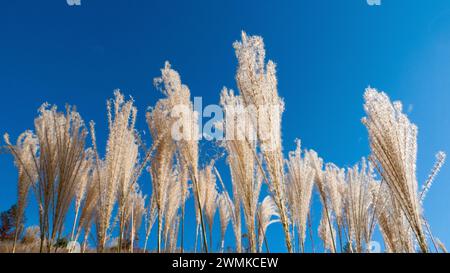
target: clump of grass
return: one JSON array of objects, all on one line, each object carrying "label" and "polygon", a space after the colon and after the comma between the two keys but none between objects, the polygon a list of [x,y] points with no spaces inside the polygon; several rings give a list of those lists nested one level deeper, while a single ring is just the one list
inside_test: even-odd
[{"label": "clump of grass", "polygon": [[114,101],[108,101],[107,105],[108,113],[109,134],[107,144],[105,159],[100,159],[96,143],[94,124],[91,122],[91,132],[95,155],[94,181],[98,188],[98,199],[96,207],[95,217],[97,237],[97,247],[99,252],[104,252],[109,235],[110,221],[112,216],[112,212],[116,202],[118,202],[119,228],[119,252],[121,247],[121,240],[123,233],[125,214],[125,206],[134,182],[135,175],[137,167],[138,147],[134,132],[137,110],[133,105],[133,101],[125,101],[124,97],[117,89]]},{"label": "clump of grass", "polygon": [[[215,216],[218,210],[220,221],[220,243],[217,251],[224,252],[226,231],[231,221],[235,240],[235,252],[262,252],[264,243],[269,253],[266,235],[269,225],[280,222],[284,232],[286,247],[289,252],[297,251],[294,235],[298,235],[298,251],[305,252],[306,232],[309,228],[312,245],[311,200],[316,189],[322,205],[322,215],[318,229],[324,252],[368,252],[372,236],[377,225],[385,242],[385,252],[416,252],[418,246],[421,252],[430,252],[429,243],[433,244],[436,252],[446,252],[445,246],[432,235],[430,227],[424,216],[422,204],[435,178],[445,161],[445,153],[439,152],[430,175],[419,193],[416,175],[417,141],[417,128],[402,111],[401,103],[391,101],[387,95],[369,87],[366,91],[364,107],[367,117],[362,120],[368,130],[371,152],[368,162],[364,159],[352,168],[342,168],[332,163],[326,163],[312,150],[303,150],[298,139],[296,149],[284,157],[281,136],[281,121],[284,104],[278,93],[275,65],[272,61],[266,62],[263,38],[242,33],[242,40],[233,44],[239,64],[236,76],[239,95],[224,87],[220,100],[225,112],[225,121],[215,124],[227,134],[220,144],[225,150],[231,176],[232,195],[228,193],[214,160],[207,162],[199,160],[199,114],[194,110],[189,88],[181,82],[180,76],[167,61],[154,82],[164,96],[146,113],[147,123],[153,142],[148,150],[136,129],[137,110],[132,99],[128,100],[117,90],[107,104],[109,133],[104,158],[99,155],[94,122],[89,123],[93,148],[85,147],[88,131],[80,115],[75,108],[67,106],[65,112],[61,112],[54,106],[43,104],[35,121],[35,132],[25,130],[13,145],[7,133],[4,138],[18,170],[16,231],[14,241],[0,243],[0,251],[27,252],[67,252],[55,246],[65,234],[64,226],[69,208],[73,205],[74,217],[69,234],[71,240],[82,241],[81,252],[141,252],[138,246],[140,226],[145,225],[145,238],[143,252],[146,252],[152,227],[157,222],[156,252],[183,252],[186,203],[192,190],[195,210],[196,234],[194,251],[197,251],[198,231],[202,233],[201,241],[204,252],[214,251],[213,230]],[[28,228],[22,238],[18,238],[30,190],[38,202],[39,227]],[[152,190],[149,202],[137,181],[145,167],[150,173]],[[248,250],[242,243],[243,236],[248,238]],[[270,194],[261,200],[261,193],[267,190]],[[90,249],[89,244],[95,241],[95,249]],[[118,234],[116,239],[111,238],[112,234]],[[140,157],[141,149],[146,156]]]},{"label": "clump of grass", "polygon": [[[7,144],[20,167],[18,172],[27,174],[25,180],[21,182],[20,205],[23,213],[23,202],[28,186],[22,184],[31,183],[39,206],[39,217],[41,242],[40,251],[43,251],[45,241],[47,253],[51,251],[52,242],[61,236],[66,215],[74,196],[81,177],[80,171],[87,155],[84,147],[87,133],[82,118],[75,109],[67,105],[65,114],[57,111],[56,106],[51,107],[47,104],[43,104],[39,110],[39,116],[35,120],[35,128],[36,134],[33,146],[28,148],[26,152],[11,145],[7,136],[5,138]],[[34,139],[30,134],[26,132],[28,139]]]},{"label": "clump of grass", "polygon": [[154,83],[162,92],[166,97],[158,101],[156,108],[161,108],[168,119],[160,121],[170,124],[172,128],[176,128],[177,132],[170,131],[170,134],[164,134],[164,141],[169,142],[174,140],[176,147],[176,157],[179,162],[181,168],[180,173],[182,178],[181,201],[182,212],[181,219],[182,233],[181,238],[181,249],[183,250],[185,203],[189,192],[188,177],[192,183],[196,207],[196,214],[200,220],[205,251],[208,251],[205,226],[203,219],[202,207],[199,202],[198,193],[199,189],[198,182],[198,142],[199,138],[198,125],[198,113],[193,109],[193,105],[190,99],[190,91],[188,87],[182,83],[178,72],[172,69],[170,63],[166,62],[164,67],[161,71],[161,77],[155,78]]}]

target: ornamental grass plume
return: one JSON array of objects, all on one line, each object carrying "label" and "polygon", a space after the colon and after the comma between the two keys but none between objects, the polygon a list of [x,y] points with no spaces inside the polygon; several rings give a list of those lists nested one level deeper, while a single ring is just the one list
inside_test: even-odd
[{"label": "ornamental grass plume", "polygon": [[85,188],[85,192],[84,197],[82,201],[79,220],[75,235],[73,240],[77,241],[82,232],[84,232],[84,238],[82,244],[82,250],[86,249],[87,240],[91,230],[92,224],[93,223],[97,207],[97,204],[99,196],[99,186],[97,182],[99,178],[97,177],[98,173],[94,170],[90,173],[90,177],[87,181]]},{"label": "ornamental grass plume", "polygon": [[[47,243],[53,242],[62,235],[63,227],[67,212],[75,195],[76,190],[83,179],[83,172],[88,167],[90,154],[85,148],[85,143],[87,132],[82,119],[74,107],[66,106],[66,114],[56,112],[56,107],[49,109],[41,109],[41,116],[35,121],[36,133],[38,137],[40,145],[40,162],[39,166],[46,169],[41,171],[41,179],[44,190],[43,201],[45,211],[49,200],[54,205],[49,205],[52,212],[52,228],[51,237],[47,237]],[[44,211],[44,219],[46,227],[46,231],[49,232],[48,227],[49,216]],[[48,168],[46,167],[47,161],[50,161]],[[53,193],[45,192],[52,189]],[[47,199],[47,194],[49,194],[50,199]],[[48,250],[50,250],[50,245],[48,245]],[[54,171],[51,167],[55,166]]]},{"label": "ornamental grass plume", "polygon": [[327,201],[331,210],[329,213],[333,212],[336,221],[338,236],[340,242],[341,250],[343,250],[342,236],[344,223],[343,222],[344,197],[345,185],[345,170],[337,166],[332,163],[327,163],[325,167],[324,176],[323,174],[324,181],[325,193]]},{"label": "ornamental grass plume", "polygon": [[180,180],[179,171],[179,167],[180,166],[176,165],[169,175],[169,178],[167,182],[166,197],[166,203],[164,207],[164,220],[163,235],[166,253],[176,249],[177,244],[179,220],[179,213],[181,205],[182,184]]},{"label": "ornamental grass plume", "polygon": [[324,209],[322,211],[322,215],[319,226],[318,230],[318,234],[321,239],[322,239],[325,251],[329,251],[333,253],[337,252],[336,251],[335,243],[336,239],[335,236],[336,232],[334,229],[332,221],[333,221],[333,215]]},{"label": "ornamental grass plume", "polygon": [[138,238],[137,233],[141,227],[143,216],[145,212],[145,201],[146,197],[140,189],[138,184],[134,184],[127,199],[127,204],[125,207],[124,218],[125,216],[125,224],[126,242],[129,243],[129,252],[132,253],[134,252],[134,245]]},{"label": "ornamental grass plume", "polygon": [[[280,222],[279,216],[278,209],[271,196],[266,196],[258,207],[259,222],[258,229],[258,243],[259,247],[258,251],[262,253],[262,247],[265,236],[267,229],[271,224],[275,223]],[[275,217],[275,219],[272,218]]]},{"label": "ornamental grass plume", "polygon": [[369,135],[370,145],[372,153],[371,160],[388,186],[407,220],[422,252],[428,252],[427,240],[423,229],[422,210],[418,193],[418,185],[416,177],[417,135],[417,126],[411,123],[406,115],[402,111],[402,104],[399,102],[392,103],[386,94],[371,88],[367,88],[364,97],[365,101],[364,108],[367,115],[362,121],[367,128]]},{"label": "ornamental grass plume", "polygon": [[363,158],[361,162],[361,168],[357,165],[348,169],[346,177],[345,193],[344,214],[343,218],[347,225],[348,242],[355,242],[349,244],[350,251],[353,251],[353,246],[355,246],[357,253],[362,253],[366,251],[372,235],[374,226],[373,221],[377,203],[377,199],[379,192],[379,183],[375,181],[373,167]]},{"label": "ornamental grass plume", "polygon": [[[211,161],[209,164],[199,171],[198,180],[198,191],[199,202],[201,207],[201,211],[204,211],[204,215],[206,216],[206,223],[207,221],[210,237],[210,247],[212,247],[212,230],[213,226],[214,218],[217,208],[217,200],[218,196],[217,183],[217,179],[214,173],[214,161]],[[201,219],[197,217],[198,224]]]},{"label": "ornamental grass plume", "polygon": [[[99,252],[103,252],[109,237],[110,222],[113,210],[117,201],[121,202],[118,209],[119,219],[123,219],[126,191],[130,191],[133,183],[129,181],[133,181],[137,162],[137,153],[138,147],[134,132],[137,110],[133,105],[133,100],[126,101],[120,91],[116,90],[114,93],[115,97],[113,101],[109,100],[107,103],[108,116],[109,134],[106,149],[106,155],[104,160],[100,159],[96,143],[94,124],[91,122],[91,133],[95,156],[95,182],[99,189],[95,216],[97,237],[97,248]],[[123,234],[123,230],[119,230],[119,237]]]},{"label": "ornamental grass plume", "polygon": [[231,219],[232,212],[231,209],[232,208],[230,205],[232,201],[229,198],[228,194],[224,193],[220,193],[218,197],[218,206],[220,222],[221,226],[220,227],[220,238],[221,242],[220,247],[220,252],[222,252],[223,253],[225,245],[225,234],[228,226]]},{"label": "ornamental grass plume", "polygon": [[233,213],[232,214],[232,218],[233,230],[235,238],[236,244],[236,252],[238,253],[242,253],[243,249],[242,242],[242,222],[240,194],[236,186],[232,188],[233,194],[233,203],[230,203],[230,207]]},{"label": "ornamental grass plume", "polygon": [[290,206],[293,222],[297,227],[299,246],[303,252],[305,251],[304,242],[305,242],[307,218],[309,213],[311,200],[314,184],[315,174],[315,170],[310,159],[312,154],[312,151],[305,151],[302,158],[301,144],[300,140],[295,141],[297,145],[295,151],[289,153],[289,157],[286,162],[287,168],[287,178],[288,186],[287,186],[290,198]]},{"label": "ornamental grass plume", "polygon": [[[240,96],[235,96],[232,90],[228,91],[225,87],[221,94],[221,104],[224,109],[225,115],[225,130],[226,138],[222,141],[222,145],[228,151],[227,161],[230,168],[233,187],[235,187],[239,193],[240,201],[243,205],[245,221],[249,238],[250,251],[254,253],[257,252],[257,244],[256,237],[258,232],[256,231],[257,213],[258,202],[263,179],[260,171],[257,166],[254,154],[256,153],[256,143],[255,139],[247,136],[253,132],[245,130],[251,129],[248,123],[251,117],[248,112],[242,112],[244,108],[244,104]],[[244,125],[239,122],[244,122]]]},{"label": "ornamental grass plume", "polygon": [[166,252],[171,253],[173,253],[178,252],[177,247],[179,227],[180,225],[180,216],[178,215],[176,215],[173,222],[172,227],[168,236],[170,238],[166,244],[165,249],[166,247]]},{"label": "ornamental grass plume", "polygon": [[143,252],[146,253],[148,242],[149,237],[152,229],[156,221],[157,217],[157,210],[155,198],[157,198],[152,194],[150,197],[150,201],[144,214],[144,219],[145,235],[145,239],[143,248]]},{"label": "ornamental grass plume", "polygon": [[206,236],[205,225],[203,219],[202,207],[199,203],[198,193],[198,144],[199,136],[198,113],[193,109],[193,105],[190,99],[190,91],[188,87],[182,83],[178,72],[172,69],[170,63],[166,62],[164,67],[161,71],[161,77],[155,78],[154,83],[166,97],[158,102],[166,112],[168,118],[164,121],[170,124],[171,129],[170,134],[165,137],[170,138],[175,141],[177,158],[181,167],[182,187],[181,196],[182,204],[181,227],[182,231],[181,238],[181,248],[183,252],[185,204],[188,194],[189,187],[187,178],[191,179],[196,207],[196,214],[199,216],[202,229],[204,248],[207,253],[208,250]]},{"label": "ornamental grass plume", "polygon": [[[315,183],[317,190],[319,194],[323,209],[321,221],[320,231],[322,232],[321,238],[327,240],[325,243],[326,247],[333,252],[337,252],[336,243],[336,236],[332,221],[332,207],[330,203],[328,191],[327,186],[325,182],[325,172],[323,169],[323,160],[318,157],[317,153],[312,152],[310,157],[312,166],[314,167],[315,173]],[[331,234],[325,235],[324,232],[328,232]],[[327,227],[323,226],[326,224],[328,225]],[[333,165],[328,165],[329,167]]]},{"label": "ornamental grass plume", "polygon": [[278,95],[275,65],[272,61],[265,62],[265,53],[264,44],[262,38],[258,36],[252,36],[248,37],[245,32],[242,32],[242,41],[233,43],[238,61],[238,68],[236,76],[237,84],[244,103],[247,108],[253,107],[257,116],[255,126],[258,140],[270,180],[269,187],[273,195],[276,204],[279,210],[281,222],[284,230],[286,247],[289,252],[293,252],[290,231],[290,223],[288,215],[287,199],[285,195],[284,166],[284,161],[282,152],[281,135],[281,121],[284,104],[282,100]]},{"label": "ornamental grass plume", "polygon": [[91,183],[93,166],[93,154],[92,150],[87,150],[87,155],[82,164],[80,170],[79,181],[75,190],[75,202],[74,206],[75,214],[74,219],[73,226],[70,239],[73,241],[75,235],[77,222],[80,210],[82,203],[86,196],[86,192],[88,184]]},{"label": "ornamental grass plume", "polygon": [[[138,174],[140,166],[138,158],[139,154],[137,141],[134,132],[134,120],[136,117],[136,112],[132,113],[132,123],[127,131],[123,132],[123,139],[124,145],[128,149],[124,149],[121,155],[122,157],[121,166],[122,164],[120,177],[118,183],[117,199],[118,207],[119,231],[119,252],[121,251],[122,241],[125,235],[125,225],[127,225],[129,215],[130,211],[134,207],[133,202],[137,201],[138,195],[139,187],[135,180]],[[136,111],[136,108],[132,108]]]},{"label": "ornamental grass plume", "polygon": [[5,133],[4,139],[15,159],[15,165],[18,170],[17,193],[17,210],[15,222],[16,224],[12,252],[15,254],[18,237],[23,227],[19,226],[23,221],[24,212],[27,204],[28,195],[31,187],[37,181],[38,175],[34,160],[37,156],[38,146],[38,140],[31,131],[26,131],[19,136],[17,140],[16,145],[12,145],[9,139],[9,135]]},{"label": "ornamental grass plume", "polygon": [[[96,252],[117,251],[136,252],[142,222],[145,227],[145,240],[142,252],[147,252],[148,241],[153,227],[157,221],[157,252],[184,252],[184,232],[186,203],[192,190],[195,211],[196,233],[194,251],[196,252],[200,229],[202,251],[207,252],[213,248],[213,230],[215,215],[218,211],[220,222],[220,252],[224,252],[227,228],[231,221],[235,242],[235,252],[262,252],[264,243],[269,253],[266,230],[273,223],[280,222],[284,232],[287,251],[305,251],[306,231],[310,232],[313,253],[314,251],[311,205],[314,184],[323,206],[318,233],[324,244],[324,252],[338,253],[336,239],[340,241],[340,252],[368,252],[372,236],[377,225],[387,253],[429,252],[428,240],[433,243],[436,252],[447,252],[444,245],[433,236],[422,207],[425,197],[446,159],[445,152],[438,152],[431,173],[419,192],[416,174],[417,144],[417,128],[402,111],[401,102],[392,102],[386,94],[369,87],[364,94],[366,116],[362,121],[368,131],[371,153],[368,161],[364,160],[353,167],[341,168],[331,163],[326,164],[313,150],[303,150],[299,139],[296,148],[284,161],[281,134],[281,123],[284,104],[278,93],[275,63],[266,60],[263,38],[242,33],[242,41],[233,43],[238,62],[236,77],[239,94],[224,88],[220,95],[220,103],[225,112],[224,121],[214,123],[216,129],[225,132],[225,138],[218,143],[226,151],[232,189],[228,192],[214,161],[207,163],[199,161],[200,119],[191,100],[189,88],[181,82],[180,76],[167,61],[153,84],[165,95],[145,114],[152,141],[152,147],[147,149],[135,127],[137,110],[132,99],[126,100],[118,89],[107,103],[108,137],[104,156],[99,156],[94,122],[89,123],[93,148],[85,147],[88,130],[76,108],[67,106],[65,112],[45,103],[39,109],[39,115],[34,122],[34,132],[26,131],[12,144],[7,133],[4,137],[7,146],[0,148],[0,154],[8,149],[13,156],[18,171],[16,227],[13,242],[0,242],[0,251],[27,252],[58,251],[57,244],[62,235],[68,235],[73,242],[80,238],[82,252],[91,252],[87,242],[95,241]],[[34,194],[38,205],[39,227],[27,229],[25,236],[20,240],[25,209],[30,190]],[[151,178],[151,197],[146,207],[146,197],[137,182],[143,170],[147,170]],[[64,230],[68,211],[73,207],[74,216],[71,230]],[[263,179],[271,193],[260,202]],[[243,250],[242,240],[248,238],[248,249]],[[139,157],[142,149],[145,156]],[[298,247],[294,243],[298,236]]]},{"label": "ornamental grass plume", "polygon": [[382,183],[379,198],[381,198],[378,204],[376,213],[378,225],[384,242],[385,244],[386,252],[391,253],[411,253],[415,252],[414,236],[410,225],[397,200],[393,195],[386,183]]},{"label": "ornamental grass plume", "polygon": [[169,190],[169,185],[172,173],[172,169],[176,148],[175,144],[170,137],[170,132],[172,124],[170,121],[170,110],[163,100],[160,100],[154,109],[147,113],[147,121],[153,140],[163,138],[156,147],[155,153],[151,161],[149,171],[151,176],[153,200],[154,200],[157,211],[157,223],[158,240],[157,244],[158,252],[161,252],[161,245],[164,213],[167,202],[167,197]]},{"label": "ornamental grass plume", "polygon": [[[67,212],[72,201],[79,181],[80,169],[86,157],[85,140],[87,133],[82,119],[75,109],[67,105],[65,114],[57,111],[56,106],[51,107],[47,104],[43,104],[39,109],[39,117],[35,119],[36,139],[28,154],[22,154],[13,147],[6,136],[7,143],[10,150],[30,181],[37,180],[37,182],[31,184],[37,200],[39,208],[40,235],[41,239],[40,251],[41,253],[46,242],[46,251],[50,252],[52,243],[61,236],[63,227]],[[34,147],[40,147],[37,151]]]},{"label": "ornamental grass plume", "polygon": [[436,154],[436,161],[434,166],[433,167],[427,180],[423,186],[421,191],[420,194],[420,203],[422,204],[425,198],[427,193],[431,187],[434,180],[437,175],[444,164],[445,163],[446,155],[444,152],[440,151]]},{"label": "ornamental grass plume", "polygon": [[[240,205],[241,207],[240,194],[237,185],[232,183],[232,188],[233,200],[229,195],[224,184],[220,174],[218,170],[214,166],[214,170],[218,179],[221,184],[223,190],[222,194],[226,195],[226,198],[222,198],[227,201],[231,217],[232,226],[235,239],[236,250],[237,254],[242,252],[242,229],[241,214],[241,210]],[[233,177],[232,180],[233,182]]]},{"label": "ornamental grass plume", "polygon": [[448,252],[444,244],[437,238],[436,237],[436,242],[439,247],[439,249],[440,249],[442,253],[448,253]]}]

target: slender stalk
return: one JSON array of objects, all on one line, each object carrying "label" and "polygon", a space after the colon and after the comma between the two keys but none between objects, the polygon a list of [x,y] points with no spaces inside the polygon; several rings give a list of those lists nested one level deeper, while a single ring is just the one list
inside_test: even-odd
[{"label": "slender stalk", "polygon": [[308,214],[308,221],[309,231],[311,243],[312,249],[313,254],[315,251],[314,245],[314,241],[312,231],[312,227],[311,214],[311,210]]}]

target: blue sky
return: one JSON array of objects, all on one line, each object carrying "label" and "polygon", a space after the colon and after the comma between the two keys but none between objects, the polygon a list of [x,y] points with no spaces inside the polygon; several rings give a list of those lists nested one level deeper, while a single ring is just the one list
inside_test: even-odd
[{"label": "blue sky", "polygon": [[[0,134],[7,132],[15,139],[25,129],[32,128],[37,109],[44,101],[63,107],[66,102],[76,106],[84,119],[96,121],[99,146],[104,147],[107,127],[105,101],[113,96],[113,89],[118,88],[135,99],[139,111],[138,130],[147,130],[144,115],[147,106],[152,106],[161,95],[152,85],[152,79],[158,76],[165,60],[169,60],[191,90],[192,96],[202,96],[204,104],[217,103],[222,86],[236,89],[234,77],[237,63],[232,46],[233,41],[240,39],[241,30],[264,37],[268,57],[277,63],[280,95],[285,98],[286,108],[283,119],[283,140],[286,153],[294,148],[294,138],[301,138],[304,147],[315,149],[327,162],[333,162],[343,167],[350,166],[369,153],[367,133],[360,120],[364,115],[362,94],[368,85],[387,92],[393,100],[401,100],[409,112],[410,119],[419,126],[418,179],[422,185],[434,163],[434,154],[441,149],[450,153],[450,76],[450,2],[446,0],[382,0],[381,6],[369,6],[365,0],[333,1],[329,0],[239,1],[179,1],[105,1],[81,0],[81,6],[73,7],[67,5],[65,0],[53,1],[4,1],[0,10]],[[450,191],[450,169],[446,164],[425,200],[425,213],[434,232],[446,245],[450,245],[450,215],[448,211]],[[10,156],[0,154],[0,212],[15,203],[16,172]],[[270,251],[285,251],[281,227],[273,225],[268,231]],[[27,214],[28,224],[38,224],[35,206],[32,201]],[[205,145],[203,160],[207,160],[215,150]],[[314,222],[319,221],[320,211],[316,203],[314,207]],[[229,180],[227,168],[223,163],[220,167],[225,180]],[[148,191],[150,182],[145,175],[140,182]],[[193,221],[187,223],[187,234],[194,234]],[[233,239],[229,228],[227,238]],[[187,236],[190,244],[193,236]]]}]

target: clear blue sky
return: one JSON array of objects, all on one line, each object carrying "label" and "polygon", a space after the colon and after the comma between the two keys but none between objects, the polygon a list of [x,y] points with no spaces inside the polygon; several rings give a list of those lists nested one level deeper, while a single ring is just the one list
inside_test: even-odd
[{"label": "clear blue sky", "polygon": [[[234,78],[237,63],[231,43],[240,38],[241,30],[264,37],[268,57],[278,64],[279,93],[287,101],[283,122],[283,137],[285,152],[294,148],[294,138],[301,138],[305,147],[314,149],[328,162],[333,162],[343,167],[350,166],[369,153],[366,130],[359,120],[364,116],[362,94],[368,85],[388,92],[391,98],[403,101],[411,120],[419,126],[418,179],[422,185],[434,162],[434,154],[439,150],[450,152],[450,2],[446,0],[382,0],[381,6],[368,6],[365,0],[333,1],[329,0],[241,1],[220,0],[214,1],[117,1],[81,0],[81,6],[69,7],[64,0],[52,1],[3,1],[0,8],[0,133],[8,132],[15,138],[26,129],[31,128],[39,106],[45,101],[63,107],[65,103],[75,104],[85,120],[96,121],[100,148],[106,136],[106,99],[112,97],[114,88],[119,88],[127,95],[134,96],[139,111],[138,128],[147,131],[144,115],[146,108],[154,104],[161,95],[152,87],[152,79],[157,76],[165,60],[169,60],[195,96],[202,96],[205,104],[217,103],[222,86],[236,89]],[[425,212],[434,232],[446,245],[450,245],[450,215],[448,211],[450,191],[450,167],[445,165],[428,195],[425,205]],[[15,203],[16,172],[10,156],[0,155],[0,211]],[[267,232],[271,251],[285,251],[280,226],[271,226]],[[28,224],[37,224],[36,208],[32,201],[27,214]],[[194,234],[193,221],[187,223],[187,234]],[[146,176],[139,182],[148,190],[150,182]],[[227,181],[229,172],[222,163],[220,169]],[[320,212],[315,204],[314,217],[317,224]],[[208,147],[205,153],[211,155],[214,150]],[[226,237],[232,240],[231,227]],[[188,243],[192,243],[192,236],[188,236]]]}]

